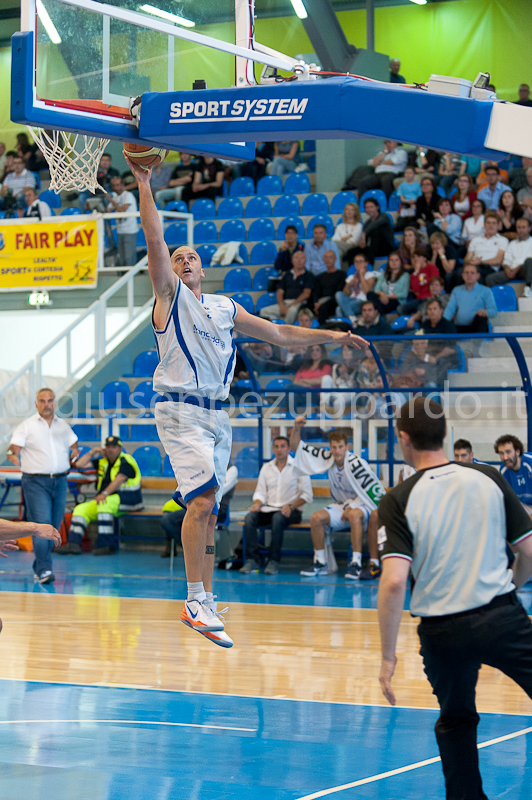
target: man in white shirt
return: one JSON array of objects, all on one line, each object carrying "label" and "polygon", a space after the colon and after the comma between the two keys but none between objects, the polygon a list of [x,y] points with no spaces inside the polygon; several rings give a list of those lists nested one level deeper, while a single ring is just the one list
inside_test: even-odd
[{"label": "man in white shirt", "polygon": [[[117,218],[118,248],[118,257],[117,266],[133,266],[137,263],[136,252],[136,244],[138,228],[137,218],[133,217]],[[125,190],[121,177],[118,176],[111,179],[111,186],[112,194],[106,193],[109,203],[107,207],[107,211],[126,212],[137,212],[137,203],[134,195],[130,192]]]},{"label": "man in white shirt", "polygon": [[26,169],[22,156],[16,155],[13,160],[14,171],[9,173],[6,177],[0,189],[0,210],[4,210],[5,204],[4,198],[10,190],[14,197],[21,197],[23,192],[26,187],[36,187],[36,181],[35,175]]},{"label": "man in white shirt", "polygon": [[24,197],[27,207],[23,215],[24,218],[31,217],[35,217],[42,220],[45,217],[49,217],[54,216],[49,206],[46,202],[39,200],[36,190],[30,187],[27,187],[24,192]]},{"label": "man in white shirt", "polygon": [[253,503],[245,519],[244,533],[245,545],[245,565],[239,570],[243,574],[257,574],[259,570],[258,528],[264,526],[271,527],[271,542],[268,562],[265,569],[265,574],[274,575],[278,573],[278,566],[280,561],[284,530],[291,525],[301,521],[301,507],[306,503],[312,501],[313,496],[310,478],[302,475],[296,470],[293,459],[289,454],[290,447],[287,437],[280,436],[274,439],[273,444],[274,459],[264,465],[260,471],[256,489],[253,496]]},{"label": "man in white shirt", "polygon": [[408,161],[408,155],[405,149],[399,146],[399,142],[391,140],[385,140],[383,149],[372,159],[367,163],[374,168],[374,173],[367,176],[362,179],[358,187],[359,195],[359,200],[366,191],[372,189],[382,189],[388,198],[394,190],[394,178],[403,173]]},{"label": "man in white shirt", "polygon": [[523,217],[516,221],[517,238],[510,241],[504,255],[502,265],[503,269],[486,277],[486,285],[490,287],[507,283],[514,280],[524,279],[526,284],[524,295],[532,298],[532,247],[531,224],[529,218]]},{"label": "man in white shirt", "polygon": [[496,275],[501,268],[508,245],[508,239],[498,233],[499,218],[495,212],[487,212],[485,216],[485,235],[473,238],[469,244],[467,253],[464,259],[464,267],[470,264],[476,265],[481,276],[481,283],[486,283],[489,276]]},{"label": "man in white shirt", "polygon": [[[67,472],[78,456],[77,437],[68,423],[55,415],[55,395],[51,389],[43,388],[37,394],[35,404],[38,412],[24,421],[14,430],[7,455],[12,464],[22,469],[22,488],[28,521],[52,525],[54,529],[59,529],[64,518],[67,490]],[[51,554],[54,541],[40,538],[36,533],[32,538],[35,557],[33,565],[35,582],[45,585],[54,581]]]}]

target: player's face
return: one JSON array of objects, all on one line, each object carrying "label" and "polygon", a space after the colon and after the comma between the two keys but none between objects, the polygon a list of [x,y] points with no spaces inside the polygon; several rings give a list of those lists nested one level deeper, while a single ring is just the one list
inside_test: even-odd
[{"label": "player's face", "polygon": [[455,449],[454,454],[454,458],[455,462],[466,463],[473,463],[473,452],[465,448],[463,449]]},{"label": "player's face", "polygon": [[331,452],[337,464],[341,465],[344,461],[347,450],[347,443],[342,440],[336,441],[331,441],[330,448]]},{"label": "player's face", "polygon": [[515,449],[514,445],[510,443],[501,445],[498,449],[498,453],[502,462],[505,467],[515,470],[519,469],[520,456]]},{"label": "player's face", "polygon": [[173,270],[188,288],[196,288],[199,284],[202,277],[204,277],[204,271],[202,267],[200,258],[195,250],[189,247],[180,247],[173,253],[171,261]]}]

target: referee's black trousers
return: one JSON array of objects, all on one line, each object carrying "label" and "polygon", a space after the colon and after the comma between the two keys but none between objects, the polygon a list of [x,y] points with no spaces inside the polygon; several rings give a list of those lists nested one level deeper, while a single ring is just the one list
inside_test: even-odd
[{"label": "referee's black trousers", "polygon": [[445,780],[447,800],[487,800],[480,775],[477,745],[477,727],[479,720],[475,703],[475,691],[479,670],[482,664],[497,668],[510,677],[532,698],[532,624],[516,594],[512,593],[495,598],[489,605],[463,613],[439,617],[423,618],[418,628],[425,671],[442,710],[435,729]]}]

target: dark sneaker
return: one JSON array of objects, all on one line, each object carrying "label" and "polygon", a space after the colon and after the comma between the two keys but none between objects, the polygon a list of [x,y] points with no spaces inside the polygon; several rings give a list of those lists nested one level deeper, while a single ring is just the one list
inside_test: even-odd
[{"label": "dark sneaker", "polygon": [[54,549],[54,554],[65,555],[77,555],[82,553],[82,549],[80,544],[73,542],[68,542],[63,545],[59,547]]},{"label": "dark sneaker", "polygon": [[259,564],[255,560],[251,559],[247,559],[245,563],[242,568],[238,571],[242,574],[259,574]]},{"label": "dark sneaker", "polygon": [[277,562],[273,560],[269,560],[264,571],[264,574],[271,575],[276,575],[279,573],[279,569],[278,562]]},{"label": "dark sneaker", "polygon": [[359,580],[364,581],[374,580],[379,578],[381,574],[381,566],[371,563],[363,569],[360,574]]},{"label": "dark sneaker", "polygon": [[48,570],[41,573],[40,575],[34,574],[34,582],[43,585],[52,583],[55,581],[55,577],[52,571]]},{"label": "dark sneaker", "polygon": [[314,561],[312,567],[309,569],[300,571],[301,576],[311,577],[315,577],[328,574],[328,569],[327,565],[322,563],[318,561]]},{"label": "dark sneaker", "polygon": [[105,546],[103,547],[97,548],[92,551],[93,555],[97,556],[110,555],[115,554],[115,548],[110,546]]},{"label": "dark sneaker", "polygon": [[362,570],[361,566],[353,562],[348,567],[345,577],[346,579],[355,580],[359,580]]}]

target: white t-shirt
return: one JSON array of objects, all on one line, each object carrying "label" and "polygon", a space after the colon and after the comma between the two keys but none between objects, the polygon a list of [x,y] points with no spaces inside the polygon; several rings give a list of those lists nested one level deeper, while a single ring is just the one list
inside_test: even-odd
[{"label": "white t-shirt", "polygon": [[15,430],[11,437],[11,443],[21,447],[20,458],[22,472],[28,474],[59,474],[66,471],[70,468],[69,449],[79,439],[66,421],[54,416],[51,426],[37,413],[22,422]]},{"label": "white t-shirt", "polygon": [[[354,290],[354,286],[351,286],[351,292],[349,296],[351,298],[355,298],[363,302],[367,299],[365,292],[361,290],[358,294]],[[366,280],[372,278],[376,280],[379,274],[379,273],[369,270],[364,275]],[[353,274],[346,277],[346,285],[353,284],[355,275]]]},{"label": "white t-shirt", "polygon": [[[138,211],[136,199],[132,193],[126,190],[125,190],[119,195],[113,192],[112,197],[119,206],[128,205],[127,212],[134,212]],[[117,232],[120,234],[136,234],[138,230],[138,224],[135,217],[128,217],[124,218],[117,218]],[[111,212],[115,210],[113,205],[109,203],[107,210]]]},{"label": "white t-shirt", "polygon": [[[483,262],[495,258],[500,250],[506,251],[508,244],[508,239],[499,234],[496,234],[488,239],[486,236],[480,236],[472,239],[468,248],[468,253],[474,257],[480,257]],[[493,268],[497,270],[501,268],[497,266]]]},{"label": "white t-shirt", "polygon": [[473,216],[466,218],[463,225],[461,237],[463,241],[468,241],[476,237],[483,237],[485,232],[484,223],[484,216],[482,213],[476,221]]},{"label": "white t-shirt", "polygon": [[517,239],[510,241],[503,260],[503,266],[507,266],[513,269],[524,264],[526,259],[532,258],[532,236],[530,236],[524,241]]},{"label": "white t-shirt", "polygon": [[[354,225],[341,222],[337,226],[333,237],[333,241],[343,244],[347,244],[355,246],[357,245],[362,231],[362,223],[357,223]],[[349,237],[346,242],[341,242],[344,237]]]}]

